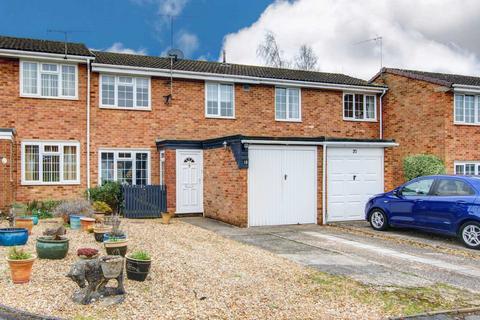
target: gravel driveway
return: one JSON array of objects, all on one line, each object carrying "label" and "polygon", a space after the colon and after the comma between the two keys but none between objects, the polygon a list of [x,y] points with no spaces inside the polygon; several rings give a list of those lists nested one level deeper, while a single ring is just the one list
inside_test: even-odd
[{"label": "gravel driveway", "polygon": [[[32,281],[25,285],[12,285],[5,257],[8,248],[0,247],[0,304],[39,314],[74,319],[268,319],[380,319],[384,312],[380,308],[351,294],[351,283],[345,282],[339,285],[326,276],[320,276],[313,270],[299,265],[275,254],[225,238],[213,232],[174,219],[172,225],[164,226],[157,220],[123,220],[122,227],[129,236],[129,251],[136,249],[148,250],[154,258],[150,279],[143,283],[126,281],[127,298],[121,305],[109,306],[100,303],[84,306],[73,303],[70,298],[77,286],[65,275],[76,258],[75,251],[81,247],[95,247],[104,250],[94,240],[93,235],[71,230],[67,234],[71,241],[68,257],[61,261],[39,260],[35,262]],[[27,245],[27,250],[34,250],[34,239],[51,223],[41,222],[34,231]]]}]

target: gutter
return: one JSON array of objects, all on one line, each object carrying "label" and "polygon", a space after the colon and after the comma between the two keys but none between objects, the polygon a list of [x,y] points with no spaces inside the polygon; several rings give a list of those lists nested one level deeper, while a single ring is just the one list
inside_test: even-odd
[{"label": "gutter", "polygon": [[[173,76],[177,78],[217,81],[225,81],[255,84],[280,85],[286,85],[294,87],[314,88],[336,90],[346,90],[360,92],[382,93],[385,89],[384,87],[349,85],[304,81],[267,78],[223,74],[175,70],[173,72]],[[147,76],[169,77],[172,75],[170,70],[144,67],[137,67],[106,64],[92,63],[92,72],[123,74],[135,74]]]},{"label": "gutter", "polygon": [[17,50],[4,49],[0,49],[0,56],[20,58],[32,58],[32,57],[44,60],[67,60],[73,62],[82,63],[86,61],[84,60],[90,61],[96,58],[92,56],[87,56],[67,55],[65,58],[65,54],[46,53],[40,52]]},{"label": "gutter", "polygon": [[460,85],[454,84],[452,85],[454,93],[455,92],[472,93],[480,93],[480,88],[479,86],[465,85]]},{"label": "gutter", "polygon": [[242,144],[253,144],[276,145],[300,145],[307,146],[305,145],[316,146],[321,146],[328,147],[326,146],[345,147],[395,147],[399,145],[398,143],[385,141],[380,142],[367,142],[345,141],[311,141],[279,140],[250,140],[246,139],[241,141]]}]

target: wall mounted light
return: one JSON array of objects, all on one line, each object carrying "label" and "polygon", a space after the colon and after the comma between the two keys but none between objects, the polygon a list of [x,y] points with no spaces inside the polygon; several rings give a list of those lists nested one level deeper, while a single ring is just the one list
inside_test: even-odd
[{"label": "wall mounted light", "polygon": [[6,157],[2,157],[1,159],[1,163],[4,165],[6,165],[8,163],[8,159]]},{"label": "wall mounted light", "polygon": [[222,144],[224,149],[226,150],[227,148],[227,143],[225,140]]}]

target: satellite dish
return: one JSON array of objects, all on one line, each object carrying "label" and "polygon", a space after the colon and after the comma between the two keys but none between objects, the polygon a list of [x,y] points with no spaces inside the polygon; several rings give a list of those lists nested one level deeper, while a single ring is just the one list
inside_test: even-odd
[{"label": "satellite dish", "polygon": [[167,53],[170,58],[174,58],[176,60],[185,58],[183,52],[179,49],[171,48]]}]

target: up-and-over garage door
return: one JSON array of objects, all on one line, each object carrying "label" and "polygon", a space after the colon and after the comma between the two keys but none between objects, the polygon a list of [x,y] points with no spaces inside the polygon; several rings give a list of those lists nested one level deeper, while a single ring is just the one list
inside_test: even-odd
[{"label": "up-and-over garage door", "polygon": [[291,146],[272,146],[250,145],[249,150],[248,195],[249,226],[298,224],[316,223],[317,213],[317,147]]},{"label": "up-and-over garage door", "polygon": [[335,147],[327,147],[327,222],[339,221],[358,220],[364,219],[364,208],[367,201],[372,195],[380,193],[384,191],[384,148],[357,148]]}]

